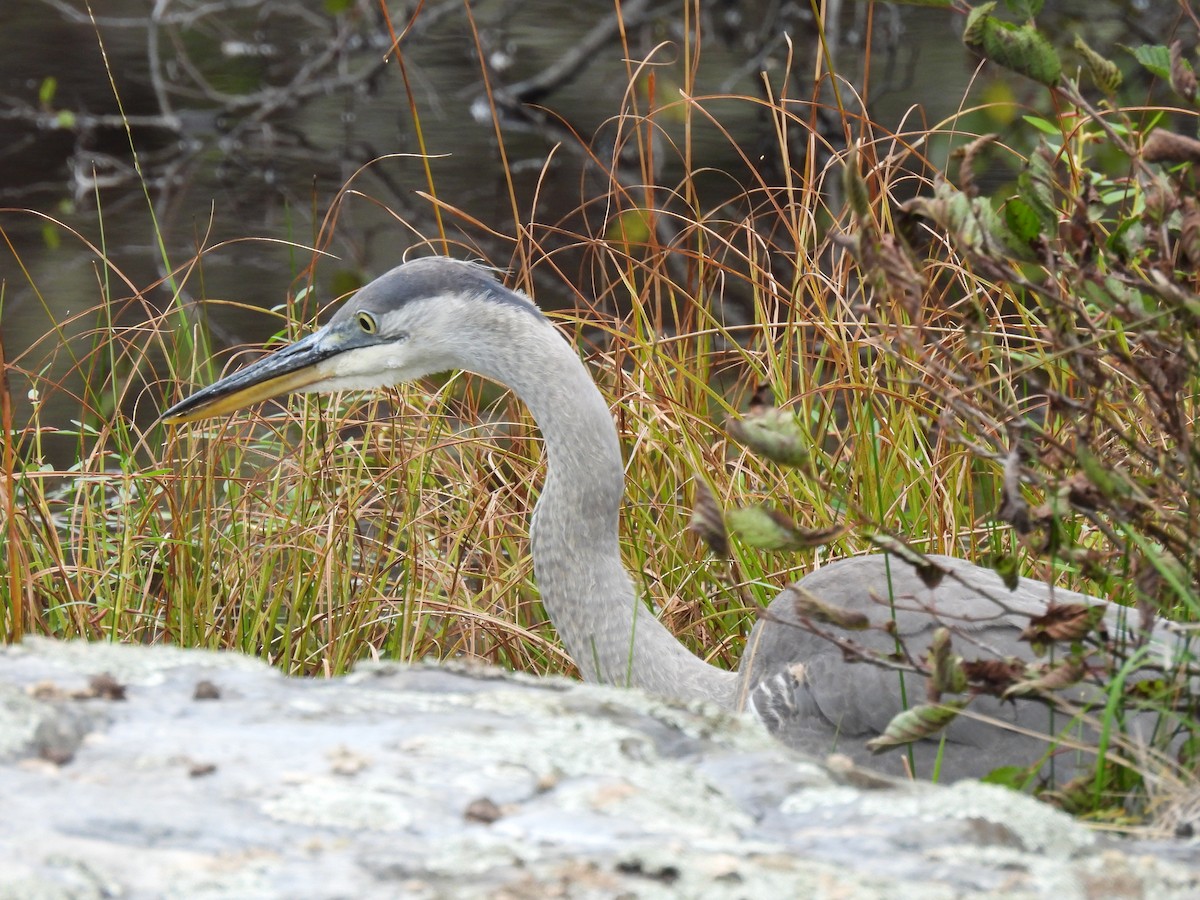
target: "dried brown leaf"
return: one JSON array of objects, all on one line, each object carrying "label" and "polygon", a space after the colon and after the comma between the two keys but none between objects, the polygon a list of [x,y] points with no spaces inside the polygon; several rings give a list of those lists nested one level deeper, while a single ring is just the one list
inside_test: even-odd
[{"label": "dried brown leaf", "polygon": [[1018,660],[1009,660],[989,659],[967,661],[963,663],[963,669],[970,683],[983,693],[999,696],[1024,677],[1026,670],[1025,664]]},{"label": "dried brown leaf", "polygon": [[1032,529],[1029,514],[1029,506],[1021,492],[1021,477],[1022,457],[1018,446],[1015,442],[1005,458],[1002,487],[1002,501],[996,516],[1002,521],[1012,524],[1019,534],[1028,534]]},{"label": "dried brown leaf", "polygon": [[974,165],[977,157],[984,148],[997,140],[998,134],[990,133],[979,136],[965,146],[956,151],[954,155],[962,157],[959,168],[959,189],[969,197],[977,197],[979,192],[974,175]]},{"label": "dried brown leaf", "polygon": [[772,386],[768,383],[763,383],[758,385],[748,404],[748,411],[753,414],[756,414],[775,407],[774,392]]},{"label": "dried brown leaf", "polygon": [[1183,58],[1181,41],[1177,40],[1171,44],[1169,49],[1170,59],[1170,83],[1173,90],[1182,97],[1190,101],[1195,99],[1197,91],[1197,78],[1190,64]]},{"label": "dried brown leaf", "polygon": [[1142,157],[1145,162],[1171,164],[1200,161],[1200,140],[1161,129],[1156,129],[1146,138],[1142,148]]},{"label": "dried brown leaf", "polygon": [[877,245],[878,255],[878,271],[890,293],[898,299],[913,323],[920,319],[923,307],[921,302],[925,294],[926,282],[918,270],[907,246],[893,234],[881,234]]},{"label": "dried brown leaf", "polygon": [[1056,642],[1072,643],[1083,639],[1092,631],[1103,617],[1104,606],[1076,603],[1070,604],[1056,604],[1049,606],[1043,616],[1030,616],[1030,623],[1021,633],[1020,640],[1029,642],[1040,655],[1040,649]]},{"label": "dried brown leaf", "polygon": [[967,678],[962,658],[952,652],[951,637],[948,629],[941,627],[935,631],[927,656],[931,672],[926,684],[927,700],[931,703],[938,703],[943,693],[960,693],[967,688]]},{"label": "dried brown leaf", "polygon": [[868,188],[859,170],[858,149],[857,144],[848,149],[842,173],[843,189],[848,203],[858,223],[862,224],[871,222],[870,207],[870,196]]},{"label": "dried brown leaf", "polygon": [[1002,695],[1006,698],[1037,693],[1042,694],[1051,693],[1073,685],[1083,678],[1087,671],[1086,665],[1082,658],[1073,657],[1061,663],[1046,667],[1040,676],[1020,682],[1008,688]]},{"label": "dried brown leaf", "polygon": [[693,510],[688,529],[700,538],[714,555],[723,558],[728,558],[730,554],[730,546],[723,513],[719,503],[709,486],[702,479],[697,479]]},{"label": "dried brown leaf", "polygon": [[89,680],[87,691],[82,695],[87,698],[96,698],[114,701],[125,701],[127,687],[118,681],[111,673],[103,672],[92,676]]},{"label": "dried brown leaf", "polygon": [[1183,200],[1183,212],[1180,241],[1182,250],[1189,263],[1194,267],[1200,267],[1200,211],[1194,198],[1188,197]]}]

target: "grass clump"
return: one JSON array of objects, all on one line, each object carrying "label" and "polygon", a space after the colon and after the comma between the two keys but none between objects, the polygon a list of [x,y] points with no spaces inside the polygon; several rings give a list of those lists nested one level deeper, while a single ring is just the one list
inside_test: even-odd
[{"label": "grass clump", "polygon": [[[602,191],[584,201],[580,219],[604,209],[595,228],[519,219],[490,262],[511,265],[520,286],[566,283],[607,312],[559,319],[576,336],[613,408],[627,450],[629,491],[622,536],[628,566],[668,627],[703,658],[733,668],[757,609],[811,563],[890,546],[992,561],[1008,577],[1019,570],[1181,622],[1200,622],[1196,560],[1200,449],[1196,444],[1199,219],[1194,196],[1194,96],[1168,48],[1165,80],[1179,91],[1180,106],[1123,104],[1108,59],[1077,50],[1096,84],[1077,84],[1032,20],[1014,28],[1024,39],[1002,49],[988,10],[973,15],[966,43],[1041,87],[1045,99],[1002,137],[974,133],[969,115],[907,133],[888,133],[863,112],[770,88],[765,97],[702,96],[687,79],[701,48],[688,44],[682,95],[661,102],[633,68]],[[507,395],[466,375],[373,398],[303,399],[200,428],[164,431],[153,415],[193,384],[211,380],[205,331],[182,296],[203,273],[204,254],[174,272],[171,311],[153,310],[111,257],[99,250],[98,307],[3,364],[0,631],[6,642],[31,634],[239,649],[298,674],[341,674],[362,658],[472,657],[536,673],[572,671],[537,600],[525,539],[542,457],[529,415]],[[1108,648],[1089,633],[1047,637],[1109,692],[1101,717],[1116,749],[1126,710],[1157,704],[1165,723],[1138,764],[1101,771],[1086,785],[1058,786],[1057,801],[1076,812],[1113,816],[1113,797],[1191,779],[1195,713],[1186,658],[1173,669],[1135,648]],[[777,180],[751,164],[716,190],[686,141],[696,123],[718,128],[745,161],[752,158],[712,111],[746,103],[777,122]],[[688,530],[704,484],[718,509],[770,507],[802,553],[772,554],[735,539],[727,557],[712,558]],[[730,440],[722,422],[783,408],[797,453],[785,467]],[[452,246],[448,229],[473,223],[443,195],[429,243],[477,256],[476,247]],[[587,278],[566,278],[558,265],[564,241],[583,248]],[[841,135],[813,129],[817,111],[837,113]],[[1143,47],[1132,59],[1154,72],[1162,54]],[[662,140],[685,125],[666,168]],[[18,379],[33,399],[20,409],[12,400]],[[71,411],[48,423],[48,402]]]}]

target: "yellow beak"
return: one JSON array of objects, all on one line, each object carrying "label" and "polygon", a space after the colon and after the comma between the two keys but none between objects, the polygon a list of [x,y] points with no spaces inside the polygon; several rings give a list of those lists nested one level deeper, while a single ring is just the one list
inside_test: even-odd
[{"label": "yellow beak", "polygon": [[340,351],[327,340],[327,329],[323,329],[271,354],[199,391],[163,412],[159,421],[174,425],[223,415],[261,401],[306,388],[325,378],[318,364]]}]

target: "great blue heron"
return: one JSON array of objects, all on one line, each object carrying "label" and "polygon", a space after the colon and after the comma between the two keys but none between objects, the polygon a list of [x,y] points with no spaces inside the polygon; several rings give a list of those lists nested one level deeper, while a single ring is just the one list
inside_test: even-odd
[{"label": "great blue heron", "polygon": [[[405,263],[365,286],[321,329],[194,394],[162,414],[168,424],[219,415],[283,393],[368,389],[398,384],[446,370],[463,369],[508,386],[528,406],[542,433],[548,459],[545,483],[531,523],[534,570],[544,606],[584,679],[639,688],[668,697],[709,701],[731,710],[749,706],[787,743],[816,754],[839,750],[862,762],[868,758],[863,741],[880,733],[895,713],[923,698],[923,680],[910,674],[905,695],[896,672],[870,665],[848,663],[839,647],[801,627],[792,592],[784,590],[751,633],[739,675],[719,669],[692,655],[642,604],[621,561],[617,527],[625,480],[618,436],[607,405],[577,353],[526,296],[502,286],[486,268],[437,256]],[[896,556],[874,555],[823,566],[797,586],[830,604],[866,614],[878,624],[895,615],[896,633],[916,653],[923,652],[938,623],[998,658],[1029,655],[1017,635],[1028,614],[1042,612],[1052,594],[1060,602],[1099,602],[1027,579],[1011,592],[992,571],[947,557],[930,558],[947,573],[936,588],[929,588],[916,569]],[[983,697],[971,708],[1008,724],[1009,728],[962,716],[946,730],[940,773],[943,779],[980,776],[999,765],[1032,765],[1046,757],[1055,728],[1047,709],[1032,703],[1014,706]],[[879,629],[854,633],[859,644],[885,654],[895,650],[895,638]],[[917,773],[927,777],[940,747],[935,739],[917,744]],[[892,753],[869,764],[900,773],[903,755]]]}]

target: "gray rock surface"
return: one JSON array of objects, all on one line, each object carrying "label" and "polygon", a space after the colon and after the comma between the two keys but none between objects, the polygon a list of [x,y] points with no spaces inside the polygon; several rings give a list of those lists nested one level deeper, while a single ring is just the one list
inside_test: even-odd
[{"label": "gray rock surface", "polygon": [[1023,796],[970,781],[947,787],[894,783],[852,767],[808,760],[776,744],[752,721],[657,701],[635,692],[441,666],[366,665],[349,677],[323,681],[290,679],[247,657],[197,651],[32,640],[0,651],[0,898],[498,898],[1055,897],[1200,897],[1200,843],[1108,843],[1066,816]]}]

